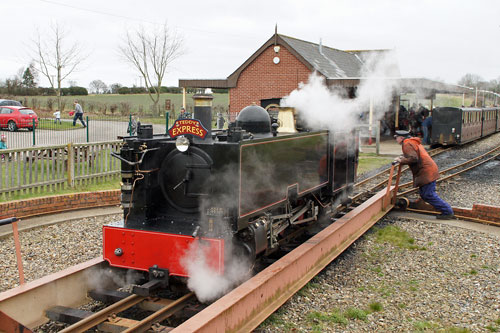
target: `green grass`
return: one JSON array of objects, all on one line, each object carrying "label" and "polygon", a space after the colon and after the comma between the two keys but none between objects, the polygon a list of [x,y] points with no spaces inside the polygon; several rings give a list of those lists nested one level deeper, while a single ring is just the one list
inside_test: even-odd
[{"label": "green grass", "polygon": [[329,313],[325,313],[317,311],[313,311],[307,314],[307,322],[313,326],[313,328],[321,328],[323,323],[336,323],[346,325],[348,321],[344,314],[342,314],[339,310],[335,310]]},{"label": "green grass", "polygon": [[393,159],[376,155],[372,153],[360,153],[359,156],[358,167],[357,174],[360,175],[367,172],[377,169],[390,163]]},{"label": "green grass", "polygon": [[[12,164],[9,168],[2,167],[0,173],[3,183],[3,187],[16,187],[6,181],[14,180],[17,186],[17,174],[20,173],[20,181],[23,185],[26,178],[26,183],[33,182],[39,182],[56,179],[66,181],[67,174],[62,172],[66,167],[66,161],[59,158],[52,161],[49,156],[48,159],[33,161],[31,165],[31,170],[29,163],[19,164]],[[65,181],[63,186],[56,186],[46,185],[35,188],[14,194],[4,195],[1,199],[4,201],[20,200],[43,196],[67,194],[78,192],[82,192],[115,189],[119,189],[120,176],[116,175],[115,177],[102,180],[96,177],[96,179],[87,181],[83,184],[79,184],[71,189]],[[94,157],[94,161],[99,165],[90,165],[85,161],[81,161],[78,168],[75,161],[75,175],[79,175],[78,170],[79,169],[81,175],[86,174],[87,166],[91,173],[95,167],[99,170],[101,165],[108,168],[107,171],[120,170],[120,163],[109,163],[109,159],[107,165],[102,164],[105,160],[105,155],[110,155],[110,150],[100,150]]]},{"label": "green grass", "polygon": [[74,127],[72,123],[73,122],[63,121],[59,124],[59,123],[55,124],[53,119],[41,118],[36,129],[37,130],[52,130],[56,131],[67,130],[79,129],[83,127],[79,121]]},{"label": "green grass", "polygon": [[[94,192],[106,190],[113,190],[120,189],[120,180],[117,176],[116,179],[95,183],[77,185],[73,188],[67,188],[56,190],[33,191],[32,193],[18,194],[10,196],[5,201],[9,201],[29,199],[38,197],[68,194],[83,192]],[[1,201],[4,201],[3,198]]]},{"label": "green grass", "polygon": [[369,304],[369,308],[371,312],[379,312],[383,310],[383,307],[381,303],[379,302],[373,302]]},{"label": "green grass", "polygon": [[310,292],[311,289],[317,289],[321,287],[321,285],[317,283],[312,280],[308,283],[302,288],[297,292],[297,295],[302,296],[308,296]]},{"label": "green grass", "polygon": [[286,311],[284,307],[280,307],[277,311],[269,316],[261,325],[263,327],[283,326],[287,331],[294,329],[297,326],[293,323],[288,321],[283,320],[282,317],[285,312]]},{"label": "green grass", "polygon": [[413,323],[413,327],[418,331],[422,331],[429,330],[436,327],[437,326],[433,323],[428,321],[416,321]]},{"label": "green grass", "polygon": [[[77,96],[72,96],[62,97],[63,105],[61,113],[67,112],[73,109],[73,101],[77,99],[86,113],[126,114],[130,113],[151,114],[151,110],[153,103],[148,94],[131,94],[127,95],[111,94],[98,94],[100,95]],[[27,106],[32,108],[36,111],[41,110],[54,111],[57,107],[57,101],[56,96],[28,96],[18,98],[27,101]],[[182,94],[165,93],[160,95],[160,99],[159,104],[163,113],[166,99],[171,99],[171,106],[177,115],[182,105]],[[215,109],[221,110],[228,110],[228,94],[222,94],[214,93],[212,104]],[[193,106],[193,94],[186,94],[186,103],[189,111]]]},{"label": "green grass", "polygon": [[[445,106],[456,107],[460,107],[463,101],[462,94],[436,94],[436,97],[433,102],[433,107],[440,107]],[[419,99],[416,94],[405,94],[401,96],[401,100],[408,100],[410,106],[414,103],[421,103],[429,108],[430,108],[430,100],[426,99]],[[465,106],[469,106],[474,100],[473,94],[467,94],[465,100]],[[402,102],[403,105],[408,108],[408,102]]]},{"label": "green grass", "polygon": [[416,245],[414,239],[405,231],[396,226],[389,225],[383,228],[375,228],[375,241],[378,243],[388,243],[400,248],[414,250],[425,250],[425,247],[421,247]]}]

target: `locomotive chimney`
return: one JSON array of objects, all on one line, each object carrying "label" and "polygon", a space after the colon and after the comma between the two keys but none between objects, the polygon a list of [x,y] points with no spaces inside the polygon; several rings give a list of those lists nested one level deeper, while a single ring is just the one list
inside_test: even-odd
[{"label": "locomotive chimney", "polygon": [[212,123],[212,106],[213,94],[196,94],[192,97],[194,101],[194,113],[193,118],[199,120],[208,132],[207,135],[210,139],[211,135]]}]

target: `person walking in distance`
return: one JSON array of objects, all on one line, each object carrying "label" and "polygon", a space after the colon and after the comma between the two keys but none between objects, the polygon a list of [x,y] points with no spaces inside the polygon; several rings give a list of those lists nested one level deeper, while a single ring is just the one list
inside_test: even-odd
[{"label": "person walking in distance", "polygon": [[76,124],[77,119],[79,119],[84,127],[86,127],[86,125],[83,119],[83,110],[81,106],[76,99],[74,102],[74,111],[73,126],[77,125]]},{"label": "person walking in distance", "polygon": [[57,123],[61,124],[61,115],[59,110],[55,110],[57,111],[53,113],[54,117],[55,117],[54,122],[54,124],[58,124]]},{"label": "person walking in distance", "polygon": [[1,134],[0,141],[0,149],[7,149],[7,138],[5,134]]},{"label": "person walking in distance", "polygon": [[435,217],[438,219],[454,219],[454,213],[450,205],[438,196],[436,192],[436,181],[439,177],[439,172],[437,164],[431,158],[421,143],[421,139],[417,137],[411,137],[409,131],[398,130],[394,136],[396,140],[402,147],[403,155],[394,160],[395,163],[400,163],[404,165],[408,165],[413,175],[413,183],[414,187],[418,187],[420,196],[423,200],[431,205],[442,214]]}]

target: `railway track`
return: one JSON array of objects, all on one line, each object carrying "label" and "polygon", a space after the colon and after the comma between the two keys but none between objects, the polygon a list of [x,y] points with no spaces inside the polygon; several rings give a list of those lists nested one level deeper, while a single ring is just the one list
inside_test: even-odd
[{"label": "railway track", "polygon": [[[88,281],[87,276],[100,276],[99,285],[113,281],[110,274],[102,273],[110,268],[99,258],[75,268],[20,286],[0,295],[0,311],[12,319],[10,325],[20,325],[33,328],[46,321],[47,317],[68,322],[80,321],[64,329],[63,332],[82,332],[96,326],[103,331],[121,331],[132,332],[142,332],[150,330],[184,332],[189,331],[251,331],[340,254],[382,217],[393,207],[394,186],[391,186],[377,193],[360,205],[336,217],[331,224],[295,248],[289,248],[289,252],[283,252],[283,257],[274,261],[249,280],[175,328],[165,323],[165,318],[170,318],[174,315],[178,316],[194,299],[193,295],[188,293],[175,300],[161,297],[157,300],[147,299],[134,295],[122,295],[123,299],[95,313],[83,312],[77,308],[88,301],[86,296],[98,294],[95,290],[95,282]],[[145,318],[126,318],[123,314],[124,309],[134,305],[149,306],[159,303],[164,306],[159,306]],[[27,317],[23,308],[28,302],[31,308]],[[33,299],[43,299],[43,302],[32,302]],[[0,319],[0,330],[3,325]]]},{"label": "railway track", "polygon": [[[66,320],[78,320],[76,323],[60,331],[65,333],[74,332],[84,332],[94,327],[103,332],[144,332],[153,327],[158,331],[167,331],[174,328],[158,324],[162,321],[172,316],[185,308],[194,297],[194,293],[188,293],[176,299],[160,298],[156,297],[152,298],[121,292],[108,292],[101,290],[93,290],[88,293],[94,299],[103,301],[110,300],[116,302],[95,313],[80,311],[78,312],[71,308],[63,307],[59,306],[51,308],[46,311],[48,317],[53,320],[59,321]],[[118,317],[117,314],[129,310],[136,305],[140,305],[144,309],[153,312],[145,318],[140,320],[130,319],[122,317]]]},{"label": "railway track", "polygon": [[[0,295],[0,331],[5,322],[10,320],[10,327],[35,327],[46,317],[56,320],[72,316],[67,322],[81,320],[72,326],[68,326],[62,332],[82,332],[93,327],[105,332],[124,331],[128,332],[161,331],[205,331],[210,332],[220,330],[250,331],[302,287],[323,268],[382,217],[394,206],[396,196],[402,196],[407,192],[397,193],[402,168],[399,168],[394,185],[392,181],[395,169],[393,165],[389,171],[390,182],[381,185],[378,183],[367,191],[371,192],[385,184],[386,188],[373,195],[363,202],[361,194],[353,198],[354,202],[347,208],[338,207],[340,214],[333,218],[334,222],[326,228],[264,269],[251,279],[175,328],[165,323],[165,319],[182,314],[186,308],[198,306],[192,293],[185,293],[177,298],[165,297],[149,298],[113,291],[107,292],[93,290],[94,285],[87,283],[85,276],[108,269],[103,261],[97,258],[77,269],[59,273],[42,281],[35,281]],[[82,303],[82,299],[86,301],[86,294],[105,302],[114,301],[112,305],[94,313],[77,310],[77,305]],[[133,306],[137,306],[150,312],[143,318],[127,318],[121,313]],[[23,315],[10,311],[15,307],[24,307],[33,299],[45,299],[41,304],[30,304],[31,317],[26,318],[25,310],[19,310]],[[478,166],[481,160],[498,158],[498,147],[474,159],[474,166]],[[459,165],[442,171],[444,173],[460,169]],[[469,171],[472,166],[466,166],[461,172]],[[76,287],[78,296],[74,296]],[[11,319],[4,319],[3,314]]]}]

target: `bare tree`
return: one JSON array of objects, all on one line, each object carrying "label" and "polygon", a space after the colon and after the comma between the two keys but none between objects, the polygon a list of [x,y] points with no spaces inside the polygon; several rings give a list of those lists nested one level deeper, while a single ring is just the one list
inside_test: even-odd
[{"label": "bare tree", "polygon": [[96,93],[97,94],[106,93],[106,92],[108,89],[107,85],[101,80],[94,80],[90,83],[89,87],[91,91]]},{"label": "bare tree", "polygon": [[470,87],[475,87],[477,88],[484,80],[482,77],[476,74],[466,73],[458,82],[458,84]]},{"label": "bare tree", "polygon": [[162,82],[166,73],[166,70],[170,63],[182,54],[183,39],[175,32],[170,31],[165,22],[160,28],[148,33],[142,28],[133,32],[127,32],[126,38],[123,45],[119,46],[119,50],[126,60],[136,68],[144,79],[145,85],[149,95],[154,104],[155,113],[158,115],[160,111],[159,107],[160,91]]},{"label": "bare tree", "polygon": [[35,54],[34,59],[35,69],[40,73],[47,78],[52,88],[56,89],[58,102],[58,109],[61,109],[61,87],[63,80],[76,70],[76,69],[86,57],[82,52],[80,47],[76,42],[70,45],[67,44],[67,39],[66,32],[56,23],[51,26],[51,33],[42,35],[38,32],[37,38],[33,42],[33,47]]}]

